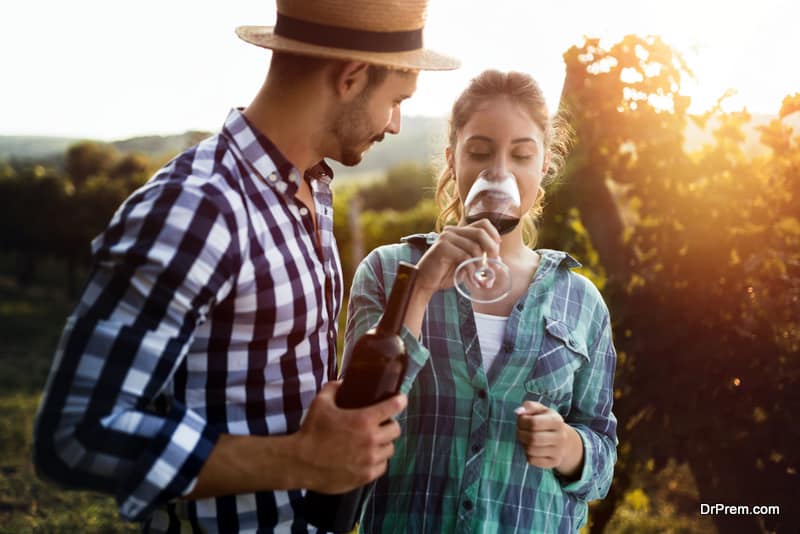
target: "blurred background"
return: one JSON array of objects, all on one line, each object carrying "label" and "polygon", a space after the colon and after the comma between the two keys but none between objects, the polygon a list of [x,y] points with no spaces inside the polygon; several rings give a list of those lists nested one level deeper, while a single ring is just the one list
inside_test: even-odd
[{"label": "blurred background", "polygon": [[[461,71],[421,74],[417,94],[405,104],[401,134],[373,148],[358,168],[335,167],[336,232],[347,282],[366,251],[411,233],[431,231],[436,213],[432,198],[450,106],[470,78],[486,68],[528,71],[541,83],[553,111],[565,112],[576,134],[564,177],[549,191],[538,247],[566,249],[583,263],[582,271],[600,287],[611,309],[619,357],[614,408],[620,422],[620,455],[610,496],[591,507],[588,533],[745,533],[800,532],[800,430],[794,416],[800,409],[800,71],[793,56],[800,50],[800,8],[791,2],[522,1],[466,2],[431,0],[425,43],[464,60]],[[31,425],[58,337],[89,270],[89,245],[125,197],[174,155],[218,130],[231,106],[246,106],[265,76],[270,52],[240,42],[232,32],[236,25],[274,23],[274,1],[67,2],[5,2],[0,10],[0,312],[0,532],[122,532],[136,529],[118,520],[112,499],[86,492],[68,492],[35,479],[30,461]],[[780,506],[777,515],[701,515],[701,504]]]}]

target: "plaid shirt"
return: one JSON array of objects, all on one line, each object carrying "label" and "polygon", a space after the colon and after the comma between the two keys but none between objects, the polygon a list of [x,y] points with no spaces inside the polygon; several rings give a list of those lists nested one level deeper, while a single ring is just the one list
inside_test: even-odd
[{"label": "plaid shirt", "polygon": [[305,523],[294,515],[302,499],[301,490],[245,494],[186,502],[176,498],[189,493],[219,434],[279,435],[297,432],[302,416],[324,382],[336,374],[336,321],[342,298],[341,268],[332,229],[331,171],[323,162],[305,175],[312,187],[320,236],[317,243],[309,210],[294,198],[302,177],[269,140],[252,129],[238,109],[231,111],[221,132],[178,156],[128,199],[115,214],[108,228],[93,241],[94,262],[89,282],[62,335],[37,419],[34,454],[40,472],[65,484],[114,493],[124,518],[144,521],[146,531],[165,532],[181,527],[204,532],[248,532],[295,528],[305,531]]},{"label": "plaid shirt", "polygon": [[[429,303],[422,324],[420,341],[404,329],[403,337],[411,359],[403,388],[409,394],[409,406],[399,419],[403,430],[386,475],[378,480],[360,526],[367,532],[536,532],[574,532],[586,521],[587,501],[604,497],[610,487],[616,455],[616,419],[612,412],[613,382],[616,358],[606,306],[595,286],[569,268],[580,265],[564,252],[538,250],[542,260],[527,292],[516,304],[508,320],[501,350],[488,373],[484,372],[471,304],[453,289],[437,292]],[[516,408],[526,400],[539,401],[558,411],[579,434],[584,446],[584,468],[578,480],[564,482],[551,470],[530,466],[516,435]],[[415,263],[437,234],[407,237],[405,244],[382,247],[372,252],[358,267],[351,290],[344,355],[347,362],[355,339],[378,321],[394,279],[399,259]]]}]

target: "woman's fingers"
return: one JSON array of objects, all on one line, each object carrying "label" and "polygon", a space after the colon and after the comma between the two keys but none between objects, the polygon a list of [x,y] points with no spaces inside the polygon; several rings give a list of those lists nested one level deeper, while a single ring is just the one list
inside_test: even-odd
[{"label": "woman's fingers", "polygon": [[482,220],[472,224],[474,225],[459,227],[447,227],[439,238],[451,242],[469,253],[471,257],[480,256],[485,252],[491,257],[496,257],[499,253],[499,235],[488,221]]}]

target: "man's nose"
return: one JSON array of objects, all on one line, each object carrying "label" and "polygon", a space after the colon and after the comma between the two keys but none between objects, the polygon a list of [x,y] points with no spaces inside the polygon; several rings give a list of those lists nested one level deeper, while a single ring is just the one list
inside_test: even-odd
[{"label": "man's nose", "polygon": [[385,132],[392,134],[398,134],[400,131],[401,121],[401,117],[400,106],[393,107],[391,118],[386,128]]}]

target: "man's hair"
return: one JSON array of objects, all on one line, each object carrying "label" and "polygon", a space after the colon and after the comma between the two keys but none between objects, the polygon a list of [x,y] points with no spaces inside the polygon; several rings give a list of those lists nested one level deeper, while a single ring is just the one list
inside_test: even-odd
[{"label": "man's hair", "polygon": [[[342,60],[294,54],[274,50],[269,69],[271,75],[275,75],[278,79],[289,82],[301,79],[310,73],[321,69],[331,63],[343,65],[346,61]],[[368,79],[364,94],[378,86],[385,80],[391,68],[370,64],[368,68]]]}]

